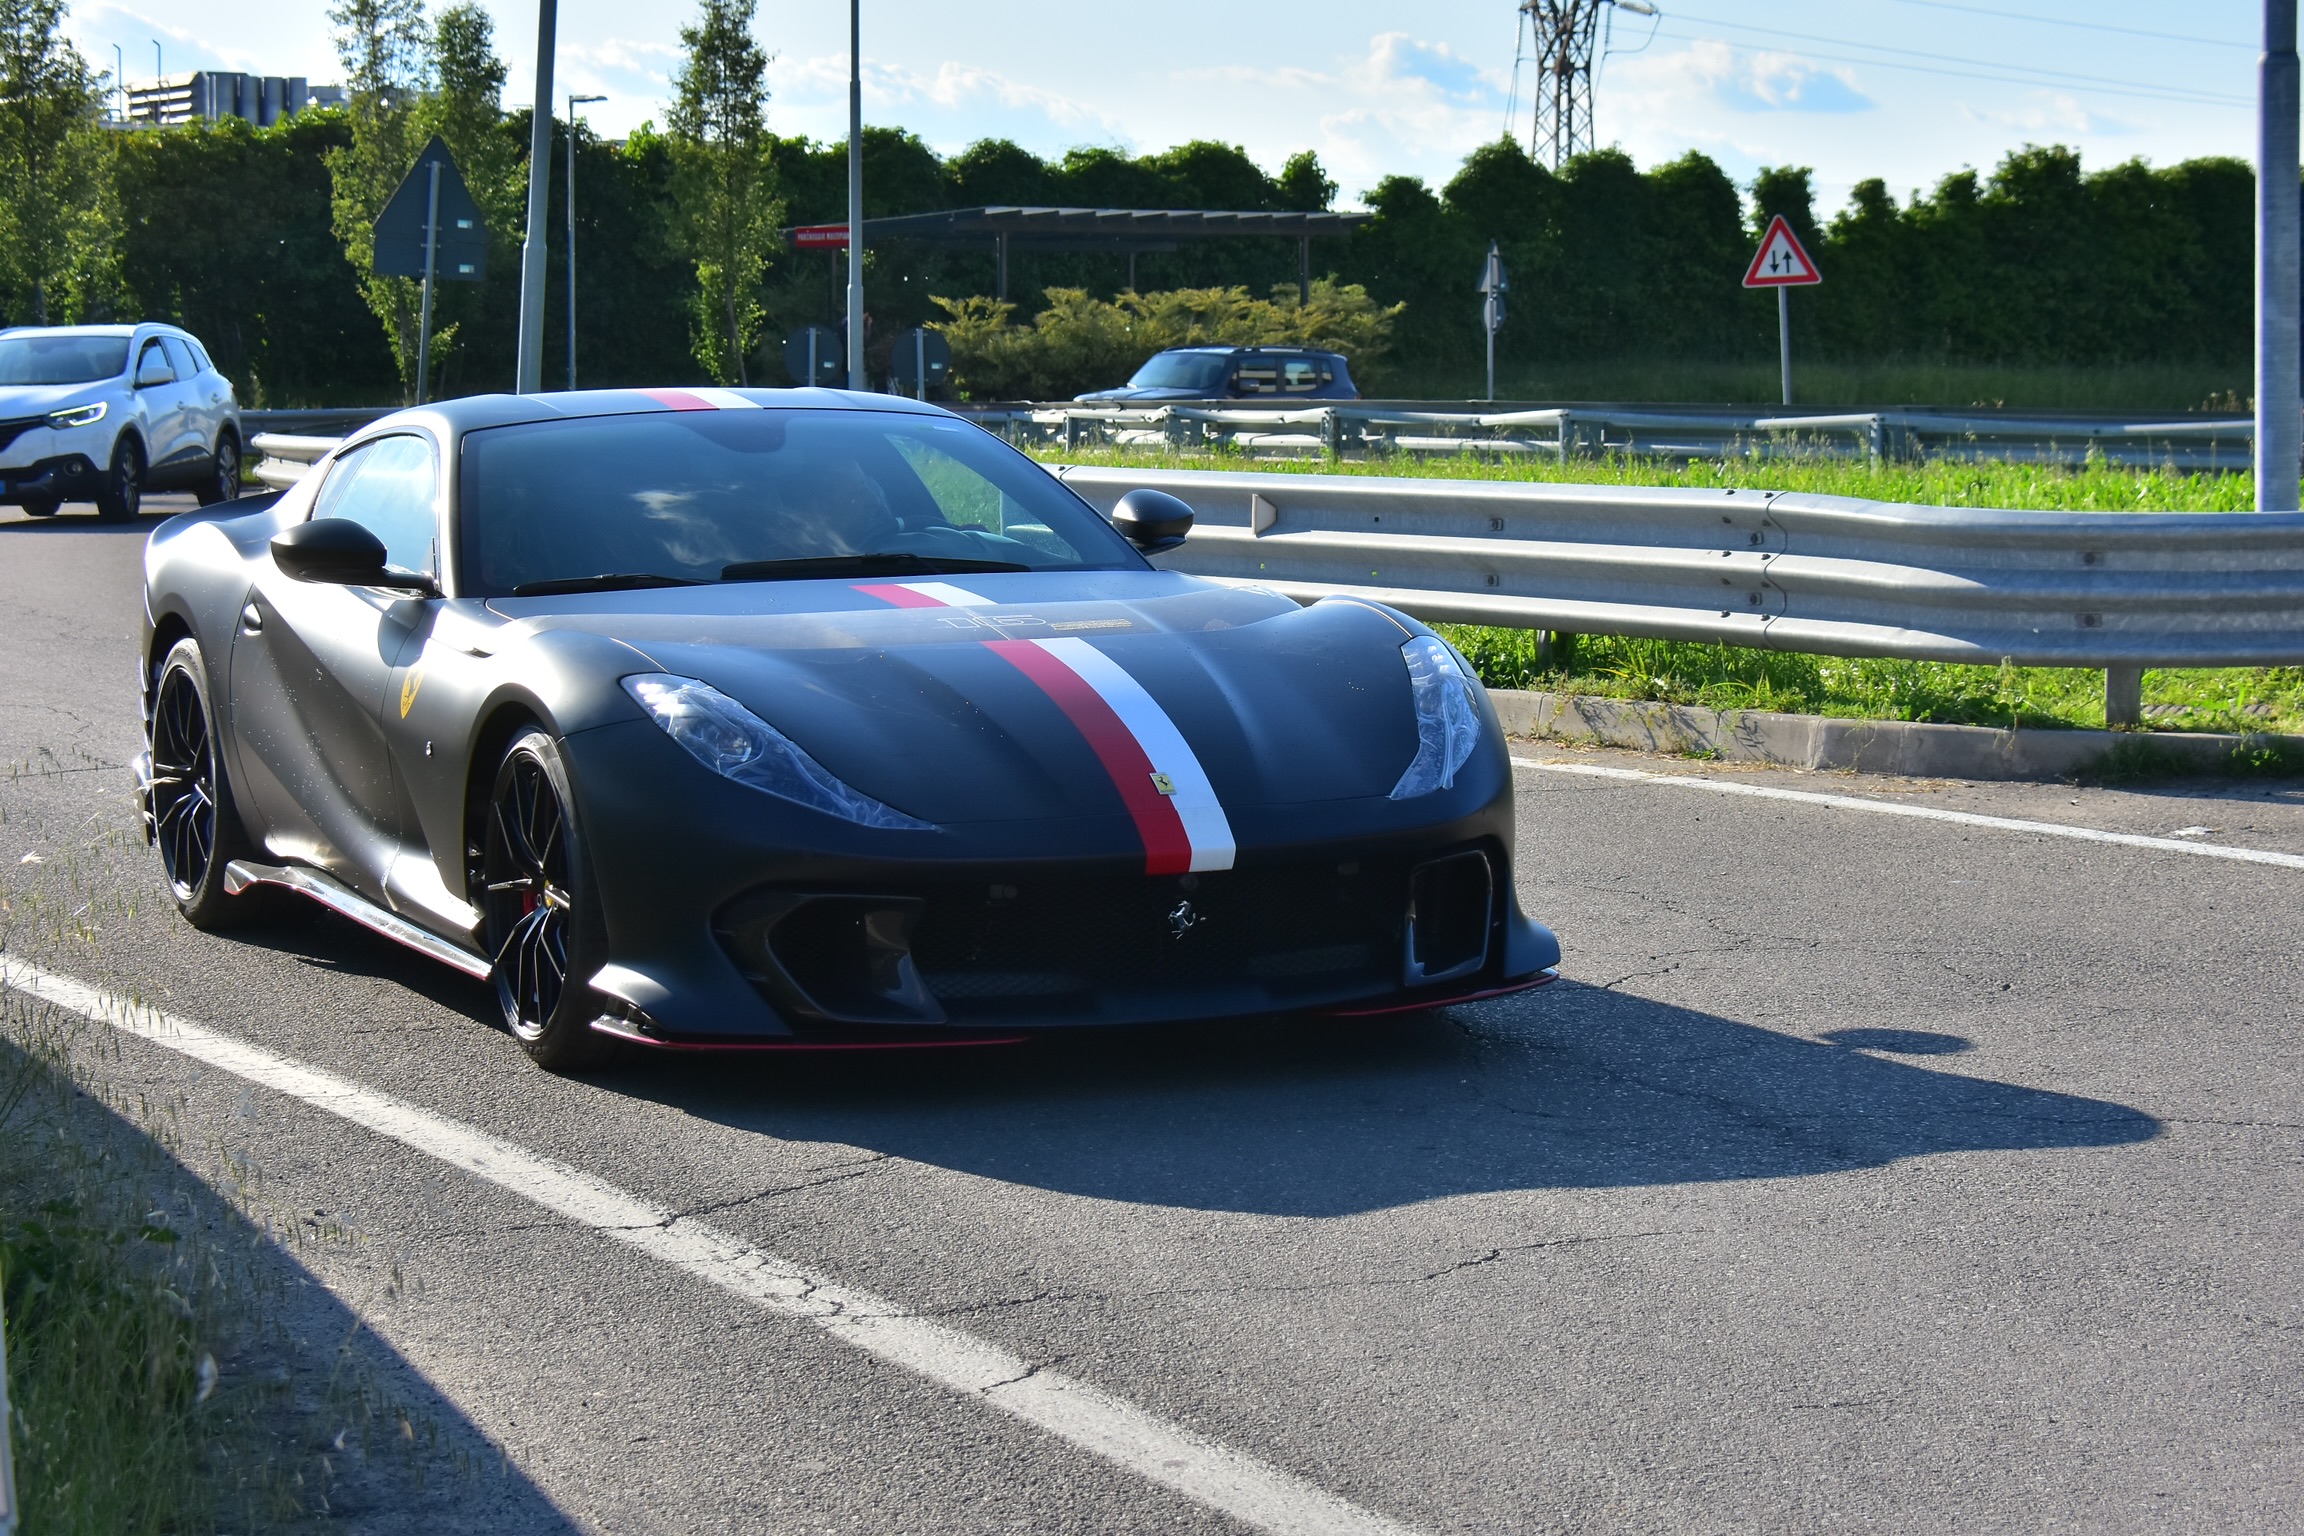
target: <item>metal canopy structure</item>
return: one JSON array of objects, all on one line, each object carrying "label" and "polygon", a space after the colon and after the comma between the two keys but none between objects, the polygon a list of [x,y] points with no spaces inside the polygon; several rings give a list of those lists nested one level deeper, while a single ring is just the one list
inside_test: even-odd
[{"label": "metal canopy structure", "polygon": [[1130,257],[1130,286],[1134,287],[1134,257],[1141,253],[1174,251],[1182,241],[1237,238],[1295,238],[1299,243],[1300,297],[1309,298],[1311,239],[1346,235],[1373,217],[1364,213],[1083,208],[1046,206],[988,206],[869,219],[861,227],[867,245],[889,240],[917,240],[951,246],[996,252],[996,297],[1006,298],[1008,259],[1011,250],[1121,253]]}]

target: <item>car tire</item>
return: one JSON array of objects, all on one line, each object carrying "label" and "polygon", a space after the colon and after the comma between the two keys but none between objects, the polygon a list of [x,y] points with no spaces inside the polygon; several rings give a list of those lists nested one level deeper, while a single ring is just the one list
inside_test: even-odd
[{"label": "car tire", "polygon": [[20,500],[19,505],[26,516],[41,519],[55,517],[61,508],[61,499],[52,497],[31,497]]},{"label": "car tire", "polygon": [[534,1061],[552,1072],[573,1072],[602,1062],[612,1054],[614,1041],[589,1027],[598,1008],[585,979],[597,966],[602,942],[599,912],[563,758],[551,734],[532,726],[518,734],[503,753],[481,812],[483,942],[494,959],[493,981],[506,1026]]},{"label": "car tire", "polygon": [[144,452],[138,440],[131,433],[123,433],[116,443],[112,458],[96,497],[97,516],[103,521],[129,521],[139,515],[146,464]]},{"label": "car tire", "polygon": [[254,851],[239,816],[222,753],[203,652],[194,639],[179,640],[163,661],[155,690],[151,734],[153,783],[150,793],[151,829],[172,898],[187,922],[204,931],[219,931],[277,918],[306,905],[284,890],[259,888],[234,897],[224,890],[225,865]]},{"label": "car tire", "polygon": [[227,427],[219,433],[208,474],[195,488],[196,502],[203,507],[235,499],[241,492],[241,455],[237,436]]}]

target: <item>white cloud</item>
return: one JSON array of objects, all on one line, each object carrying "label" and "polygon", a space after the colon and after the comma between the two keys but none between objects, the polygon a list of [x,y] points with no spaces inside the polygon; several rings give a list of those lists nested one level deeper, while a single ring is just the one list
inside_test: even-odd
[{"label": "white cloud", "polygon": [[1858,85],[1851,69],[1823,67],[1793,55],[1740,48],[1714,40],[1703,40],[1677,51],[1624,61],[1608,79],[1611,98],[1640,101],[1649,109],[1684,114],[1691,103],[1706,103],[1738,113],[1848,113],[1874,110],[1875,104]]},{"label": "white cloud", "polygon": [[[1014,137],[1018,118],[1041,131],[1031,136],[1044,139],[1048,127],[1073,136],[1088,130],[1106,138],[1119,135],[1122,126],[1115,117],[1068,94],[1018,80],[1000,71],[956,60],[942,60],[930,71],[866,58],[861,79],[868,121],[886,122],[892,116],[945,148],[1006,132]],[[845,115],[849,62],[844,54],[773,62],[770,69],[771,107],[780,99],[814,119],[834,105]]]},{"label": "white cloud", "polygon": [[2134,132],[2133,126],[2122,119],[2091,109],[2070,94],[2036,91],[2023,103],[2004,106],[1978,106],[1966,101],[1958,102],[1958,111],[1968,121],[1997,128],[2012,129],[2029,138],[2075,138],[2093,135],[2120,135]]}]

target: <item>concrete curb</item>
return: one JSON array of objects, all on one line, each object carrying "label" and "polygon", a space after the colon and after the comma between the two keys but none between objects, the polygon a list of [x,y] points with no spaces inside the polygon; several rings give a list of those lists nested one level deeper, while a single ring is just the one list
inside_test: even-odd
[{"label": "concrete curb", "polygon": [[1490,689],[1489,693],[1505,730],[1511,735],[1803,768],[1970,780],[2067,780],[2092,768],[2118,745],[2145,750],[2171,763],[2209,773],[2226,769],[2237,752],[2273,747],[2304,760],[2304,736],[2084,730],[2002,730],[1969,726],[1854,720],[1687,706],[1535,691]]}]

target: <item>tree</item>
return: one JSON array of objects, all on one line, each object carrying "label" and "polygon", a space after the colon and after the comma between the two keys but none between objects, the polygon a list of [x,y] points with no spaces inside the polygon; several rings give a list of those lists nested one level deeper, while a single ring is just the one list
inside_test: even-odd
[{"label": "tree", "polygon": [[96,120],[99,97],[95,75],[61,31],[63,0],[0,0],[0,269],[12,282],[34,324],[49,324],[50,298],[79,271],[106,267],[113,242],[104,229],[101,166],[104,147]]},{"label": "tree", "polygon": [[[501,99],[507,70],[494,50],[493,20],[480,6],[465,0],[438,12],[426,38],[431,89],[413,103],[408,143],[420,146],[436,134],[445,142],[488,227],[491,271],[515,267],[519,258],[516,235],[524,221],[524,158],[507,127]],[[492,284],[441,283],[435,289],[432,358],[435,394],[449,393],[448,374],[476,350],[507,357],[517,343],[512,310],[491,301],[500,290]]]},{"label": "tree", "polygon": [[679,34],[688,55],[677,76],[666,128],[674,154],[673,197],[676,232],[695,269],[697,286],[692,303],[692,340],[697,358],[719,383],[748,383],[747,359],[763,324],[760,283],[781,216],[766,152],[764,76],[768,58],[751,36],[755,0],[703,0],[698,20]]},{"label": "tree", "polygon": [[404,398],[413,398],[419,347],[419,287],[413,279],[374,275],[374,221],[413,165],[419,149],[415,98],[426,84],[429,37],[420,0],[343,0],[328,11],[346,78],[351,141],[327,157],[333,187],[332,222],[338,239],[358,276],[364,298],[383,325],[400,372]]}]

